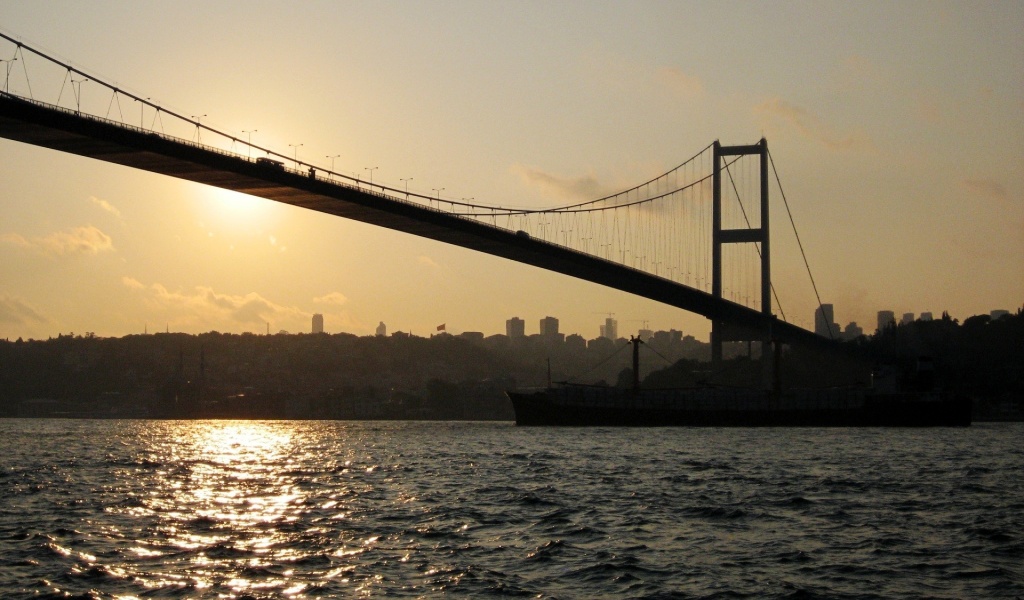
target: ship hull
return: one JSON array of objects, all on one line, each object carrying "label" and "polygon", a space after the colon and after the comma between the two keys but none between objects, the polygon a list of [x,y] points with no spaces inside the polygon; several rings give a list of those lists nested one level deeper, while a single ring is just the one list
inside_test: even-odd
[{"label": "ship hull", "polygon": [[767,394],[712,398],[684,394],[674,397],[662,393],[652,402],[623,392],[618,397],[605,393],[603,397],[589,400],[585,394],[575,399],[570,394],[556,388],[532,393],[508,392],[515,411],[517,426],[616,426],[639,427],[667,426],[740,427],[932,427],[969,426],[971,422],[971,403],[966,398],[920,394],[853,395],[847,396],[833,394],[827,398],[810,401],[799,397],[773,399]]}]

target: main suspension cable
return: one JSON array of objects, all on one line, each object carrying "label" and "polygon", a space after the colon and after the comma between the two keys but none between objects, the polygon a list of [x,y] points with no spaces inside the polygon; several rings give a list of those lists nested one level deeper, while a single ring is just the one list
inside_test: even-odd
[{"label": "main suspension cable", "polygon": [[[801,241],[789,205],[770,151],[769,151],[768,156],[789,218],[799,248],[815,294],[819,310],[821,309],[823,305]],[[830,339],[834,339],[831,322],[827,326]]]}]

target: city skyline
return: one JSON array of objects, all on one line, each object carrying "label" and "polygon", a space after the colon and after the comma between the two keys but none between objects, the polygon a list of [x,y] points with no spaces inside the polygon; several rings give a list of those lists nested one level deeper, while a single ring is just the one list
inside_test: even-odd
[{"label": "city skyline", "polygon": [[[618,320],[607,316],[603,322],[594,324],[598,329],[598,333],[589,338],[586,332],[560,332],[559,319],[549,315],[539,320],[536,332],[527,331],[525,320],[515,316],[506,320],[504,333],[493,333],[489,330],[456,330],[449,332],[447,326],[426,332],[427,336],[442,335],[482,334],[483,336],[504,335],[511,338],[536,336],[565,338],[571,336],[579,336],[589,341],[600,338],[618,339]],[[883,310],[877,312],[877,326],[873,329],[864,330],[862,322],[850,321],[843,327],[836,319],[833,305],[826,303],[814,311],[815,333],[824,337],[829,337],[828,329],[820,319],[823,313],[831,320],[834,339],[850,340],[863,335],[873,335],[890,324],[905,324],[916,320],[931,321],[934,317],[932,312],[924,311],[916,315],[912,313],[903,313],[901,319],[897,320],[895,311]],[[662,334],[673,332],[693,337],[692,333],[673,329],[650,329],[645,321],[635,327],[636,335],[642,339],[653,337],[657,332]],[[353,332],[341,331],[331,331],[322,314],[315,313],[312,318],[312,333],[343,334]],[[1005,309],[992,309],[986,313],[993,319],[1015,313]],[[388,326],[381,320],[374,330],[374,336],[387,336]],[[394,330],[392,335],[416,335],[415,331]],[[270,335],[271,323],[266,323],[266,332]],[[280,329],[277,333],[300,333]],[[634,335],[631,328],[622,337]],[[959,322],[961,318],[950,316]],[[708,338],[698,340],[708,342]],[[610,330],[613,337],[607,335]]]},{"label": "city skyline", "polygon": [[[1024,149],[1024,43],[1019,28],[1024,8],[1013,4],[910,3],[893,6],[732,6],[636,4],[495,7],[444,3],[430,7],[310,3],[295,11],[272,5],[179,3],[141,8],[124,2],[64,3],[56,6],[0,0],[4,31],[170,106],[275,149],[394,186],[497,204],[550,206],[622,189],[676,164],[710,142],[749,143],[767,136],[824,301],[835,306],[841,322],[873,323],[878,311],[898,307],[963,318],[997,309],[1016,310],[1024,299],[1024,182],[1020,167]],[[304,331],[318,312],[337,330],[369,336],[381,320],[392,330],[430,332],[440,322],[453,331],[494,331],[509,315],[558,316],[561,330],[591,337],[595,315],[615,313],[620,323],[649,322],[652,330],[682,330],[707,340],[708,321],[692,314],[534,268],[261,200],[0,140],[0,203],[0,337],[44,338],[74,331],[113,337],[155,328],[187,332]],[[773,218],[773,281],[790,321],[812,330],[815,301],[780,213]],[[366,28],[344,40],[331,35],[355,18]],[[82,102],[100,102],[87,81],[79,84]],[[710,52],[731,39],[730,52]],[[821,35],[826,22],[837,34]]]}]

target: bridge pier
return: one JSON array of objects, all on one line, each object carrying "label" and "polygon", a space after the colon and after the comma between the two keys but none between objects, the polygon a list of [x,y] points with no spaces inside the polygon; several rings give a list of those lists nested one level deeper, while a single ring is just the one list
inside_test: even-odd
[{"label": "bridge pier", "polygon": [[[723,342],[728,341],[759,341],[761,346],[761,357],[763,368],[763,383],[768,389],[773,386],[773,376],[772,359],[773,349],[771,290],[768,165],[768,150],[766,138],[762,138],[757,144],[738,146],[722,146],[717,140],[713,146],[712,285],[712,294],[716,299],[724,301],[722,286],[723,266],[722,249],[724,244],[745,243],[760,243],[761,281],[761,313],[767,318],[763,331],[742,330],[727,327],[724,321],[712,319],[711,345],[713,369],[719,368],[723,359]],[[722,229],[722,179],[723,157],[758,155],[760,172],[760,222],[758,227],[731,229]]]}]

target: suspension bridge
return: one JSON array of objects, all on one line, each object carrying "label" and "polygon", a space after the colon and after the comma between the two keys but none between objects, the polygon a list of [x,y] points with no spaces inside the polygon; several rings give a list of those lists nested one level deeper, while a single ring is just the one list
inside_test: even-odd
[{"label": "suspension bridge", "polygon": [[[725,146],[716,141],[671,170],[619,193],[584,202],[544,209],[501,206],[416,193],[349,175],[254,144],[242,134],[233,134],[202,124],[202,116],[184,116],[0,33],[13,51],[0,56],[5,84],[0,92],[0,136],[7,139],[252,195],[463,247],[596,283],[702,315],[712,321],[712,356],[720,361],[723,341],[778,341],[819,345],[828,341],[786,321],[772,288],[769,224],[769,175],[775,171],[766,140],[744,146]],[[82,109],[82,86],[87,83],[93,97],[102,96],[107,111]]]}]

